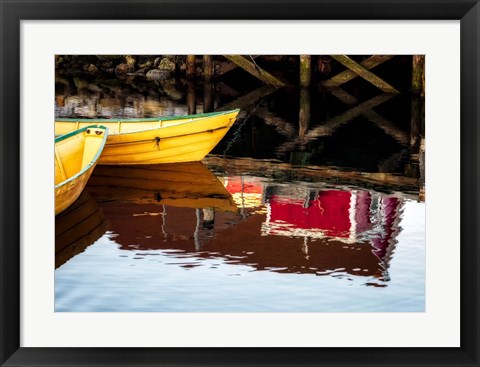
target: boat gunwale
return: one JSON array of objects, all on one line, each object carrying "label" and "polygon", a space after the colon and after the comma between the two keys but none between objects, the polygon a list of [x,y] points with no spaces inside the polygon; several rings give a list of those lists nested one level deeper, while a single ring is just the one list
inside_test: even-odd
[{"label": "boat gunwale", "polygon": [[104,136],[103,136],[101,145],[90,162],[82,169],[77,173],[69,178],[56,185],[55,186],[55,190],[74,180],[82,175],[94,166],[94,163],[98,161],[100,157],[106,143],[108,134],[108,128],[104,126],[100,125],[91,125],[85,127],[66,134],[60,136],[55,139],[55,143],[59,142],[81,133],[90,128],[99,128],[105,130]]},{"label": "boat gunwale", "polygon": [[[103,122],[107,123],[124,122],[140,123],[145,122],[152,122],[177,120],[190,120],[188,121],[180,121],[173,125],[157,127],[130,131],[110,134],[110,136],[119,136],[123,135],[136,134],[140,132],[152,132],[158,130],[164,131],[164,129],[172,128],[187,124],[195,123],[213,117],[221,116],[229,114],[236,113],[236,117],[240,111],[240,109],[235,109],[233,110],[201,114],[180,116],[178,119],[177,116],[170,116],[165,119],[154,118],[150,120],[152,118],[144,119],[134,119],[135,121],[131,119],[87,119],[83,120],[71,119],[56,119],[55,122],[86,122],[99,123]],[[187,135],[195,134],[199,132],[188,133]],[[171,137],[176,137],[180,135],[174,135]],[[106,145],[112,145],[110,143]]]},{"label": "boat gunwale", "polygon": [[231,110],[225,111],[221,111],[198,114],[184,115],[162,116],[158,117],[142,118],[97,118],[91,119],[85,118],[81,119],[73,118],[55,118],[55,122],[90,122],[94,124],[96,123],[121,122],[137,123],[146,122],[169,121],[174,120],[179,120],[196,118],[201,119],[215,116],[219,116],[236,112],[240,112],[239,108]]}]

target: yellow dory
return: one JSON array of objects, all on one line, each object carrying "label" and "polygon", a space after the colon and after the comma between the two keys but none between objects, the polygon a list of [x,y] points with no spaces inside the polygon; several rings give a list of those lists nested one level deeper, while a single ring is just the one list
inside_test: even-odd
[{"label": "yellow dory", "polygon": [[97,123],[107,127],[109,131],[107,142],[98,163],[100,165],[120,165],[192,162],[202,160],[218,143],[232,126],[240,110],[238,109],[228,111],[182,116],[136,119],[55,119],[55,135],[64,134],[83,127],[88,124]]},{"label": "yellow dory", "polygon": [[67,208],[79,197],[85,186],[101,154],[106,142],[108,134],[108,128],[101,126],[88,126],[61,136],[55,139],[55,215],[59,214]]}]

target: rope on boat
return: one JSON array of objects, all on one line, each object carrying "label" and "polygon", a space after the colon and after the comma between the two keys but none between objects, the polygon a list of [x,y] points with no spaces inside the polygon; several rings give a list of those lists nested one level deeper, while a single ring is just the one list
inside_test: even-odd
[{"label": "rope on boat", "polygon": [[154,147],[158,148],[156,149],[159,150],[160,150],[160,145],[159,145],[161,140],[160,137],[156,137],[153,139],[155,143]]},{"label": "rope on boat", "polygon": [[255,112],[263,103],[267,98],[268,96],[269,95],[262,97],[254,106],[249,113],[248,111],[246,116],[241,123],[236,125],[236,129],[234,132],[232,139],[228,141],[226,148],[224,150],[223,155],[222,153],[223,158],[226,158],[228,152],[233,144],[234,143],[240,138],[240,134],[241,130],[246,124],[246,122],[252,118]]}]

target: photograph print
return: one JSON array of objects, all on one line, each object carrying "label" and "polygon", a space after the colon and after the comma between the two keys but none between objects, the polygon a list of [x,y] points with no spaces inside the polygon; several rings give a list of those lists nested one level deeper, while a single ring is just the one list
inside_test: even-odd
[{"label": "photograph print", "polygon": [[55,312],[425,312],[425,55],[55,55],[55,144]]}]

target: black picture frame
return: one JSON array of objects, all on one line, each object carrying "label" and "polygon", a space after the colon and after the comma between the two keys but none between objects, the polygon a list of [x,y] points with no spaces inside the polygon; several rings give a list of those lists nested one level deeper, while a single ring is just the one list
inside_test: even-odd
[{"label": "black picture frame", "polygon": [[[0,199],[1,267],[0,362],[2,366],[51,366],[55,365],[102,366],[120,365],[203,366],[271,366],[275,365],[324,366],[479,366],[479,254],[478,233],[479,215],[479,102],[480,6],[476,0],[313,0],[257,0],[176,0],[110,1],[0,0],[1,23],[0,76],[1,84],[0,101],[1,121],[0,126],[1,156]],[[461,348],[20,348],[20,184],[20,21],[27,20],[134,19],[338,19],[394,20],[403,19],[461,20]]]}]

